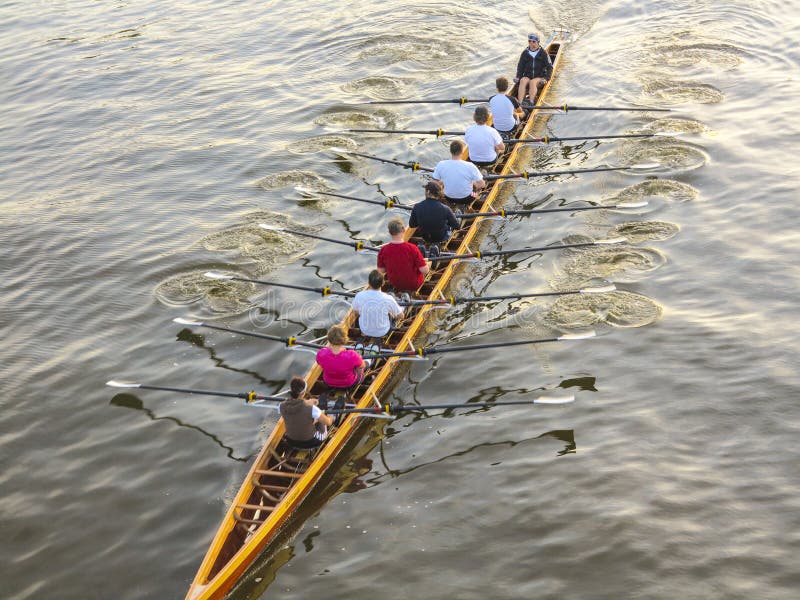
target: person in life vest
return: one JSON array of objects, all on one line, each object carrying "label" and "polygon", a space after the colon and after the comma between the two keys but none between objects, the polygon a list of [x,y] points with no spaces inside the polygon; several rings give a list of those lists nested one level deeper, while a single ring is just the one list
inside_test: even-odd
[{"label": "person in life vest", "polygon": [[[518,84],[517,100],[524,107],[532,107],[535,103],[539,88],[543,87],[551,77],[553,68],[551,59],[546,51],[540,45],[538,35],[531,33],[528,37],[528,47],[521,53],[514,81]],[[527,94],[531,100],[524,101]]]},{"label": "person in life vest", "polygon": [[295,376],[290,381],[289,397],[280,404],[279,410],[285,426],[285,436],[290,445],[299,448],[314,448],[322,444],[328,434],[328,428],[333,422],[332,418],[326,415],[317,405],[317,400],[306,397],[306,383],[303,378]]}]

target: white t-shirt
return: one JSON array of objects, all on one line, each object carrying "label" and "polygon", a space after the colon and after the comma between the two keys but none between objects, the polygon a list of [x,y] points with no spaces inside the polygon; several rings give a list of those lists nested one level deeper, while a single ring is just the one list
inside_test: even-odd
[{"label": "white t-shirt", "polygon": [[391,327],[390,314],[399,314],[403,312],[403,308],[399,306],[393,297],[379,290],[369,289],[358,292],[355,296],[352,305],[353,310],[359,313],[359,327],[363,335],[371,337],[381,337],[387,334]]},{"label": "white t-shirt", "polygon": [[507,95],[499,93],[491,97],[489,104],[493,116],[494,128],[500,131],[506,132],[511,130],[519,123],[514,114],[514,105]]},{"label": "white t-shirt", "polygon": [[443,182],[444,193],[447,197],[456,199],[465,198],[473,193],[473,182],[483,181],[483,178],[478,168],[473,164],[467,161],[461,160],[448,159],[439,162],[433,171],[432,178]]},{"label": "white t-shirt", "polygon": [[479,125],[475,124],[467,128],[465,132],[465,140],[469,148],[469,154],[470,160],[480,162],[490,162],[496,160],[497,154],[494,148],[495,145],[502,143],[502,138],[495,128],[485,125]]}]

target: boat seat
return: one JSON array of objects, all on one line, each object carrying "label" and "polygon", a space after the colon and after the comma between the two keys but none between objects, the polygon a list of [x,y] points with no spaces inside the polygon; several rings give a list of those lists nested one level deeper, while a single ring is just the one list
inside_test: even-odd
[{"label": "boat seat", "polygon": [[[270,448],[270,452],[272,456],[277,462],[272,468],[277,468],[277,467],[285,464],[289,466],[306,466],[310,464],[310,459],[295,455],[283,456],[279,455],[273,448]],[[292,462],[296,463],[293,465],[289,464]],[[292,450],[296,450],[293,447]]]},{"label": "boat seat", "polygon": [[242,510],[247,510],[262,511],[271,512],[275,509],[272,507],[263,505],[242,503],[244,504],[237,504],[236,507]]},{"label": "boat seat", "polygon": [[302,477],[303,473],[301,472],[293,472],[270,470],[262,470],[258,469],[260,470],[255,470],[255,474],[259,475],[268,476],[272,476],[290,478],[298,478]]},{"label": "boat seat", "polygon": [[265,490],[271,492],[279,492],[279,493],[287,491],[290,489],[290,486],[285,486],[273,484],[269,484],[261,483],[258,479],[259,475],[254,475],[251,481],[254,487],[260,490]]}]

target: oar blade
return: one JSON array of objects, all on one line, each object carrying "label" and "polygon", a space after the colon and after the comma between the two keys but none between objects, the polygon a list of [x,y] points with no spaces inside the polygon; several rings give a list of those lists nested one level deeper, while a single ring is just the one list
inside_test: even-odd
[{"label": "oar blade", "polygon": [[560,341],[570,341],[586,339],[596,337],[596,332],[594,330],[580,333],[570,333],[561,335],[557,339]]},{"label": "oar blade", "polygon": [[622,202],[615,205],[616,208],[630,209],[633,208],[640,208],[648,206],[648,201],[631,201],[629,202]]},{"label": "oar blade", "polygon": [[285,229],[275,225],[273,225],[266,223],[259,223],[259,227],[265,230],[275,232],[288,233]]},{"label": "oar blade", "polygon": [[202,326],[203,324],[202,322],[188,319],[181,317],[173,318],[173,322],[189,326]]},{"label": "oar blade", "polygon": [[636,170],[649,170],[657,168],[661,166],[659,163],[652,162],[650,163],[643,163],[635,164],[625,168],[625,169]]},{"label": "oar blade", "polygon": [[230,280],[234,278],[234,276],[212,271],[203,273],[205,277],[216,280]]},{"label": "oar blade", "polygon": [[535,404],[545,404],[552,405],[565,404],[569,403],[574,402],[575,398],[574,396],[559,397],[547,396],[542,396],[537,398],[532,401]]},{"label": "oar blade", "polygon": [[105,385],[112,387],[119,388],[140,388],[142,384],[131,382],[126,382],[114,380],[109,380],[111,381],[107,381]]},{"label": "oar blade", "polygon": [[611,245],[623,243],[627,242],[627,238],[621,237],[609,238],[594,241],[594,244],[599,245]]},{"label": "oar blade", "polygon": [[319,193],[319,191],[313,189],[297,185],[299,186],[294,186],[294,190],[302,194],[310,196],[317,196]]},{"label": "oar blade", "polygon": [[579,290],[579,293],[586,294],[608,293],[616,290],[618,288],[613,284],[608,284],[610,285],[586,288]]}]

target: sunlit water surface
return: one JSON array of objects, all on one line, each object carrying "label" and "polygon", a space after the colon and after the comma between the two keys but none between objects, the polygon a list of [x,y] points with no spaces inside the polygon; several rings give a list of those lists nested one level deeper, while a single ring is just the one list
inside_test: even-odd
[{"label": "sunlit water surface", "polygon": [[340,199],[306,199],[295,186],[410,202],[420,197],[422,177],[390,166],[342,158],[330,148],[343,147],[431,165],[446,155],[446,142],[423,136],[354,136],[339,131],[351,127],[458,129],[469,123],[470,110],[449,105],[365,106],[357,103],[374,99],[486,97],[499,74],[511,75],[526,33],[564,26],[574,31],[551,100],[585,106],[649,105],[681,109],[674,113],[573,112],[551,118],[544,133],[558,136],[669,131],[684,135],[635,141],[591,141],[534,150],[521,168],[573,167],[658,161],[654,174],[608,173],[509,184],[508,207],[648,200],[640,212],[588,211],[493,222],[482,244],[504,248],[623,235],[626,245],[542,256],[514,256],[462,267],[459,288],[466,294],[564,290],[611,280],[619,290],[610,294],[472,305],[444,313],[433,337],[442,342],[492,342],[595,328],[598,339],[442,357],[414,365],[390,399],[427,403],[522,398],[550,392],[576,395],[573,405],[479,410],[398,419],[360,465],[358,481],[312,517],[273,564],[239,594],[243,598],[635,598],[794,599],[800,588],[799,410],[797,292],[800,281],[797,191],[798,6],[775,2],[539,2],[530,7],[512,2],[91,2],[6,2],[0,5],[2,318],[0,441],[2,445],[0,579],[7,599],[182,598],[230,499],[277,417],[230,400],[149,392],[119,397],[102,384],[112,377],[162,385],[273,393],[314,357],[240,335],[186,331],[170,319],[189,314],[229,327],[314,337],[342,315],[347,306],[294,291],[217,283],[202,275],[211,269],[304,285],[361,286],[373,259],[336,246],[259,229],[262,221],[343,239],[385,241],[386,211]]}]

